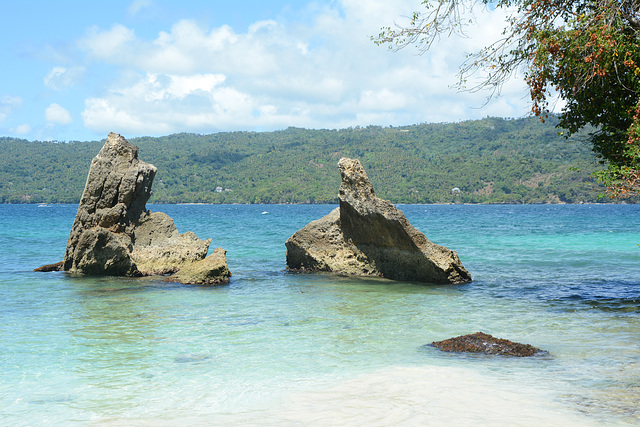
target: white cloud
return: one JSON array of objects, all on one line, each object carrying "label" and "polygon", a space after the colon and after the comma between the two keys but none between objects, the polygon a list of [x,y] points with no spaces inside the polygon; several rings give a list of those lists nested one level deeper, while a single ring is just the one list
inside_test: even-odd
[{"label": "white cloud", "polygon": [[129,6],[127,10],[130,16],[134,16],[137,15],[140,10],[144,8],[148,7],[152,4],[150,0],[134,0]]},{"label": "white cloud", "polygon": [[367,90],[363,91],[359,104],[360,108],[366,111],[374,110],[381,111],[392,111],[405,109],[408,103],[404,94],[395,92],[386,88],[383,88],[378,90]]},{"label": "white cloud", "polygon": [[234,89],[223,86],[224,76],[216,74],[200,74],[189,76],[147,74],[141,77],[132,85],[115,90],[106,97],[88,99],[85,104],[85,109],[82,114],[85,126],[93,130],[102,132],[116,130],[124,132],[159,134],[174,132],[183,129],[197,130],[224,127],[224,123],[232,123],[237,126],[242,124],[237,121],[251,117],[257,104],[251,97]]},{"label": "white cloud", "polygon": [[46,108],[45,113],[45,118],[48,123],[55,124],[66,125],[72,123],[72,118],[68,110],[59,105],[55,103],[52,103]]},{"label": "white cloud", "polygon": [[167,31],[160,32],[154,39],[137,38],[134,30],[118,24],[107,30],[92,28],[78,44],[93,60],[118,67],[122,78],[113,80],[107,90],[86,100],[82,115],[85,126],[99,132],[112,131],[133,134],[161,134],[183,131],[207,131],[249,129],[273,129],[295,126],[333,128],[368,124],[397,125],[436,121],[455,121],[492,115],[505,116],[520,116],[527,113],[522,81],[514,81],[504,86],[502,98],[491,102],[484,108],[486,93],[460,93],[451,87],[457,82],[457,71],[466,54],[499,37],[504,23],[505,13],[476,10],[478,25],[468,29],[468,37],[444,38],[435,44],[430,52],[422,56],[409,48],[396,53],[375,45],[370,39],[383,26],[392,25],[395,20],[423,7],[418,0],[342,0],[338,3],[324,4],[312,3],[290,23],[271,20],[255,22],[246,32],[238,33],[228,26],[206,29],[189,20],[179,20]]},{"label": "white cloud", "polygon": [[0,98],[0,122],[4,122],[7,118],[14,110],[22,105],[22,99],[19,97],[7,95],[2,95]]},{"label": "white cloud", "polygon": [[100,60],[106,60],[116,58],[124,52],[123,60],[127,61],[125,57],[131,54],[130,44],[136,40],[134,31],[116,23],[109,31],[103,31],[96,27],[90,28],[86,37],[82,39],[78,42],[80,48],[85,50],[94,58]]},{"label": "white cloud", "polygon": [[60,90],[78,83],[77,82],[83,75],[85,70],[84,67],[77,67],[67,68],[59,66],[53,68],[43,79],[44,84],[49,87],[56,90]]},{"label": "white cloud", "polygon": [[25,135],[30,133],[32,129],[30,125],[26,124],[22,124],[13,129],[9,130],[14,134],[21,135]]}]

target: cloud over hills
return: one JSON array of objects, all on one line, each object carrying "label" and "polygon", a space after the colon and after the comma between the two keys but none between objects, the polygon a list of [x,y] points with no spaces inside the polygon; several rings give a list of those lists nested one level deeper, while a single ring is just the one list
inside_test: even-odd
[{"label": "cloud over hills", "polygon": [[[66,63],[50,63],[42,79],[43,86],[60,95],[50,95],[45,105],[47,122],[72,127],[82,126],[88,132],[98,135],[114,130],[128,136],[165,134],[176,132],[209,132],[235,130],[271,130],[295,126],[313,128],[339,128],[360,125],[399,125],[426,122],[456,121],[493,115],[510,117],[526,115],[528,108],[523,84],[516,80],[505,86],[502,98],[492,101],[483,109],[485,93],[460,93],[450,87],[456,82],[457,69],[467,53],[498,37],[505,18],[487,10],[477,15],[478,25],[470,27],[468,37],[454,37],[440,40],[428,54],[420,56],[411,48],[396,53],[376,45],[370,40],[381,28],[422,7],[418,1],[347,0],[301,3],[267,19],[255,19],[243,28],[226,24],[210,25],[194,16],[177,15],[170,25],[155,31],[144,31],[138,22],[159,5],[149,0],[137,0],[124,7],[125,18],[108,26],[96,24],[88,26],[80,36],[68,43],[74,46],[71,55],[51,55],[56,58],[67,58]],[[0,91],[3,101],[0,105],[0,120],[12,113],[11,96]]]}]

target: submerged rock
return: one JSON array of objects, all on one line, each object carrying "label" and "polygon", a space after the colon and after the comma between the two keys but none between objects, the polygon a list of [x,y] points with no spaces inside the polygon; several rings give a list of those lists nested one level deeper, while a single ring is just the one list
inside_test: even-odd
[{"label": "submerged rock", "polygon": [[462,265],[456,252],[433,243],[411,225],[402,212],[389,202],[377,197],[362,166],[358,160],[343,158],[337,163],[343,180],[339,192],[339,207],[321,219],[313,221],[286,240],[288,269],[300,271],[325,271],[357,276],[378,276],[396,280],[417,281],[441,284],[452,283],[465,283],[471,281],[470,274]]},{"label": "submerged rock", "polygon": [[431,343],[431,345],[443,351],[452,352],[481,353],[481,354],[522,357],[526,357],[547,354],[546,352],[530,345],[517,343],[504,339],[495,338],[489,334],[478,332],[477,333],[456,337],[445,340]]},{"label": "submerged rock", "polygon": [[173,220],[164,213],[147,211],[146,204],[151,194],[151,187],[157,168],[138,159],[138,147],[128,143],[120,134],[110,133],[104,146],[92,161],[85,187],[66,247],[63,269],[68,272],[95,275],[135,276],[174,273],[191,264],[202,260],[206,257],[211,239],[204,241],[191,232],[179,234]]},{"label": "submerged rock", "polygon": [[33,270],[35,272],[47,272],[62,271],[63,269],[63,261],[61,261],[56,263],[44,265]]},{"label": "submerged rock", "polygon": [[196,363],[206,361],[211,359],[212,357],[210,355],[204,354],[184,354],[178,356],[174,358],[174,362],[177,363]]}]

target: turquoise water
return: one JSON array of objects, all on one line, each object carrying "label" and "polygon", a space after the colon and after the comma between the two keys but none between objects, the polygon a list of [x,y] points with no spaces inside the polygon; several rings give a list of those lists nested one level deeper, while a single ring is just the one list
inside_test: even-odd
[{"label": "turquoise water", "polygon": [[[33,273],[32,268],[61,260],[77,205],[0,205],[0,425],[506,425],[640,425],[640,206],[632,205],[399,205],[413,225],[433,241],[456,250],[475,281],[465,285],[440,286],[285,272],[285,240],[296,230],[334,209],[327,205],[153,205],[148,208],[170,214],[181,232],[189,230],[225,249],[233,276],[229,286],[210,288],[177,285],[150,278],[78,278],[59,273]],[[550,352],[547,357],[515,359],[439,353],[425,343],[478,331],[534,345]]]}]

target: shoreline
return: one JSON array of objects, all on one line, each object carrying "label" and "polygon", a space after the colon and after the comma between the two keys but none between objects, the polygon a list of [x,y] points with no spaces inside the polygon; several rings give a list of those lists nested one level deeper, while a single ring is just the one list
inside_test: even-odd
[{"label": "shoreline", "polygon": [[422,366],[394,366],[379,368],[367,373],[353,373],[344,377],[306,383],[289,391],[284,385],[268,395],[256,395],[254,401],[231,402],[223,411],[215,396],[206,396],[198,401],[198,410],[194,412],[183,408],[172,408],[161,414],[146,416],[111,417],[99,420],[97,424],[116,425],[173,425],[177,424],[204,425],[263,425],[278,426],[301,425],[319,426],[334,425],[368,425],[372,426],[453,424],[462,426],[499,425],[578,427],[623,424],[625,420],[610,419],[607,414],[588,414],[582,406],[577,395],[568,398],[552,388],[552,384],[525,380],[519,384],[516,379],[501,378],[492,373],[466,367],[426,365]]}]

